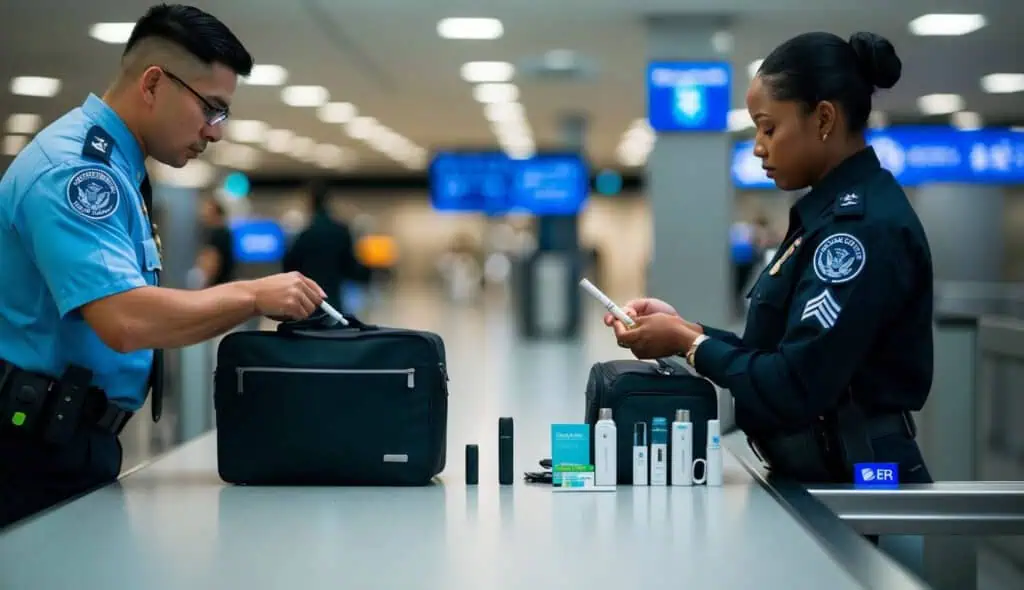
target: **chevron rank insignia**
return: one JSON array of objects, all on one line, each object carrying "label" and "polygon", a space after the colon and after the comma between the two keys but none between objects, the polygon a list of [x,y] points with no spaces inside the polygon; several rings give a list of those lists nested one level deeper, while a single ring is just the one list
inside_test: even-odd
[{"label": "chevron rank insignia", "polygon": [[841,307],[835,300],[827,288],[818,295],[810,299],[805,306],[800,320],[812,319],[818,322],[823,328],[827,330],[833,327],[838,318],[841,311]]}]

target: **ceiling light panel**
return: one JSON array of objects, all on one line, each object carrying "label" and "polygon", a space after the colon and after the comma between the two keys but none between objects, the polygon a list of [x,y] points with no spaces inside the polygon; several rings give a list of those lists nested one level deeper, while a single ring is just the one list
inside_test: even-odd
[{"label": "ceiling light panel", "polygon": [[24,148],[28,141],[27,137],[23,135],[8,135],[4,137],[3,146],[3,154],[7,156],[15,156]]},{"label": "ceiling light panel", "polygon": [[330,124],[344,124],[350,121],[357,116],[357,109],[351,103],[343,102],[333,102],[324,105],[318,109],[318,116],[321,121]]},{"label": "ceiling light panel", "polygon": [[17,95],[37,97],[52,97],[59,93],[61,86],[61,81],[55,78],[36,76],[20,76],[11,79],[10,86],[11,93]]},{"label": "ceiling light panel", "polygon": [[515,69],[511,63],[498,61],[476,61],[466,63],[462,66],[460,72],[461,76],[466,82],[475,83],[497,83],[508,82],[514,77]]},{"label": "ceiling light panel", "polygon": [[261,143],[265,141],[269,127],[265,122],[256,120],[251,120],[229,119],[227,123],[227,134],[229,139],[236,142],[245,143]]},{"label": "ceiling light panel", "polygon": [[500,20],[493,18],[446,18],[439,21],[437,25],[437,32],[440,37],[448,39],[475,40],[492,40],[500,38],[503,34],[503,26]]},{"label": "ceiling light panel", "polygon": [[508,103],[517,101],[519,97],[519,93],[518,89],[515,85],[507,83],[485,83],[474,86],[473,93],[474,99],[482,103]]},{"label": "ceiling light panel", "polygon": [[985,92],[995,94],[1003,94],[1024,92],[1024,73],[995,73],[984,76],[981,80],[981,87]]},{"label": "ceiling light panel", "polygon": [[281,96],[282,101],[289,106],[298,107],[321,107],[329,101],[329,93],[325,87],[313,85],[296,85],[286,87],[282,89]]},{"label": "ceiling light panel", "polygon": [[6,129],[8,133],[15,134],[29,135],[33,134],[41,127],[42,119],[38,114],[18,113],[9,116],[6,123]]},{"label": "ceiling light panel", "polygon": [[960,111],[955,113],[951,117],[951,122],[954,127],[963,130],[976,130],[982,128],[983,124],[983,120],[979,113],[968,111]]},{"label": "ceiling light panel", "polygon": [[129,39],[131,34],[134,29],[135,23],[131,22],[101,22],[91,26],[89,32],[90,37],[104,43],[113,44],[125,44]]},{"label": "ceiling light panel", "polygon": [[241,79],[243,84],[253,86],[279,86],[284,84],[288,77],[288,73],[286,69],[280,65],[268,64],[255,64],[250,75]]},{"label": "ceiling light panel", "polygon": [[963,99],[960,95],[954,94],[931,94],[920,97],[917,102],[919,111],[925,115],[941,115],[950,114],[959,111],[964,110],[965,104]]},{"label": "ceiling light panel", "polygon": [[911,33],[920,36],[960,36],[972,33],[986,26],[986,18],[980,14],[926,14],[911,21],[908,26]]}]

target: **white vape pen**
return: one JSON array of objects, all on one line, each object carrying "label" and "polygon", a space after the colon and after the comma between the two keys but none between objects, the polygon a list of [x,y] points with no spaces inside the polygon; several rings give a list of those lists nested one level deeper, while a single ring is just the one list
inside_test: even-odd
[{"label": "white vape pen", "polygon": [[648,485],[648,458],[647,425],[643,422],[638,422],[634,424],[633,442],[633,476],[632,481],[634,486],[644,486]]},{"label": "white vape pen", "polygon": [[723,463],[722,452],[720,442],[720,423],[718,419],[708,420],[707,427],[707,438],[706,461],[705,467],[706,473],[706,485],[711,486],[719,486],[723,485]]},{"label": "white vape pen", "polygon": [[616,486],[618,478],[617,459],[617,429],[610,408],[600,408],[599,419],[595,424],[594,433],[595,443],[594,448],[595,486]]},{"label": "white vape pen", "polygon": [[668,443],[669,436],[667,419],[663,417],[655,417],[652,419],[651,432],[651,464],[650,485],[655,486],[666,486],[668,483]]},{"label": "white vape pen", "polygon": [[671,441],[670,445],[671,455],[671,486],[691,486],[693,482],[692,473],[693,451],[693,431],[688,410],[678,409],[674,421],[671,426]]},{"label": "white vape pen", "polygon": [[631,318],[618,306],[608,297],[587,279],[583,278],[580,282],[580,286],[596,299],[615,317],[627,327],[634,327],[635,321]]}]

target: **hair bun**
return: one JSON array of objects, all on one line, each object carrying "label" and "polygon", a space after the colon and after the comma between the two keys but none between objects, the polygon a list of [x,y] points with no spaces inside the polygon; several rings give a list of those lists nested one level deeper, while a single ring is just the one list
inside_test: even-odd
[{"label": "hair bun", "polygon": [[893,46],[885,37],[869,32],[857,32],[850,37],[849,42],[856,55],[862,71],[866,78],[874,87],[886,89],[891,88],[897,83],[901,76],[902,70],[902,63]]}]

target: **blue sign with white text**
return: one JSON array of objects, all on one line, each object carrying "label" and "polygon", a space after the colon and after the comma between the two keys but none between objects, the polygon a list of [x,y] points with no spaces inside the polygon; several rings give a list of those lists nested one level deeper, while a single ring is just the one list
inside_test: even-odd
[{"label": "blue sign with white text", "polygon": [[701,131],[710,132],[727,131],[731,99],[731,66],[726,62],[691,62],[657,61],[647,64],[647,109],[648,121],[652,129],[657,132]]},{"label": "blue sign with white text", "polygon": [[459,153],[451,152],[436,155],[430,165],[430,197],[432,206],[439,211],[478,212],[495,215],[518,211],[540,215],[571,215],[581,210],[589,195],[589,172],[585,161],[580,155],[572,153],[556,154],[539,154],[526,159],[513,159],[499,152]]},{"label": "blue sign with white text", "polygon": [[899,467],[898,463],[858,463],[854,465],[854,483],[855,487],[864,488],[894,488],[899,486]]},{"label": "blue sign with white text", "polygon": [[[902,186],[916,186],[931,183],[988,184],[1024,184],[1024,133],[993,129],[966,131],[944,127],[900,127],[869,132],[868,141],[874,148],[882,165],[891,172]],[[737,188],[774,188],[774,183],[764,173],[760,161],[753,153],[753,141],[743,141],[735,145],[732,162],[732,177]]]},{"label": "blue sign with white text", "polygon": [[234,256],[238,263],[274,263],[279,261],[283,258],[285,249],[285,238],[283,230],[279,224],[272,220],[240,220],[232,222],[230,227],[232,235]]}]

